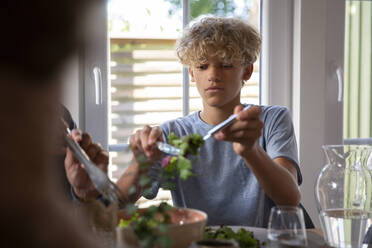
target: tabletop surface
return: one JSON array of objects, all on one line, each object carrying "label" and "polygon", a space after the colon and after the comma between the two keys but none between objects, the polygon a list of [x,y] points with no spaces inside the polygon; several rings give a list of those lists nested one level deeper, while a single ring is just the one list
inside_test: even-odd
[{"label": "tabletop surface", "polygon": [[[322,235],[322,231],[319,229],[307,229],[307,233],[308,245],[307,247],[316,248],[326,248],[328,247],[325,242]],[[254,235],[261,243],[266,241],[267,243],[267,229],[263,228],[240,226],[228,226],[231,227],[236,232],[239,228],[243,228],[249,231],[253,232]]]}]

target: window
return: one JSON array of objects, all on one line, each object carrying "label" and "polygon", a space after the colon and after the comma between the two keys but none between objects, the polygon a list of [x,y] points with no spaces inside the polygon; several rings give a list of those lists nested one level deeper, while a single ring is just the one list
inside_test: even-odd
[{"label": "window", "polygon": [[372,1],[346,1],[345,22],[345,49],[344,106],[344,138],[368,138],[372,137],[372,96],[372,52],[371,48],[372,40]]}]

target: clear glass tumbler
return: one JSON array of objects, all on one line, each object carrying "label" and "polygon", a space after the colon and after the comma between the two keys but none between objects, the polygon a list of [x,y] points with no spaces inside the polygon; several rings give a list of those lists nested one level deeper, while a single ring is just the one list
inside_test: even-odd
[{"label": "clear glass tumbler", "polygon": [[307,246],[307,236],[304,221],[304,217],[302,209],[300,207],[288,206],[276,206],[271,209],[268,226],[268,239],[272,247],[276,245],[280,247],[286,246],[293,247],[302,247]]}]

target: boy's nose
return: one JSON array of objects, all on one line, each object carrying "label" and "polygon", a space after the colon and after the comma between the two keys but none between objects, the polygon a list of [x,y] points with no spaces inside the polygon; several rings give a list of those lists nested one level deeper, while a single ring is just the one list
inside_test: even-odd
[{"label": "boy's nose", "polygon": [[208,69],[208,81],[213,82],[218,82],[220,79],[218,68],[211,66]]}]

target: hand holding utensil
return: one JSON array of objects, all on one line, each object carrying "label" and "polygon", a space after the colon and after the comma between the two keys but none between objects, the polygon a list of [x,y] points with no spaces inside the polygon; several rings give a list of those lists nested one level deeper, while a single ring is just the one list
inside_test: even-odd
[{"label": "hand holding utensil", "polygon": [[64,137],[67,144],[75,156],[83,166],[90,178],[93,184],[98,191],[108,200],[113,203],[118,204],[119,207],[125,207],[124,196],[118,187],[112,182],[104,172],[93,163],[85,152],[76,141],[69,136],[71,132],[70,128],[66,128]]},{"label": "hand holding utensil", "polygon": [[[230,125],[234,122],[235,122],[238,115],[236,114],[232,114],[225,120],[215,126],[215,127],[208,131],[208,132],[203,138],[203,140],[206,140],[222,129]],[[250,108],[251,106],[252,105],[247,105],[241,110],[244,111]]]}]

